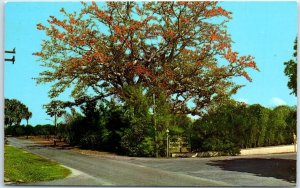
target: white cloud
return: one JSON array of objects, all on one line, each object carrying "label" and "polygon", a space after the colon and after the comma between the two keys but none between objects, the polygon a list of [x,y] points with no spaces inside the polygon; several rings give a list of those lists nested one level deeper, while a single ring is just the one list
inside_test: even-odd
[{"label": "white cloud", "polygon": [[288,104],[282,99],[277,97],[274,97],[271,99],[271,103],[276,106],[284,105]]}]

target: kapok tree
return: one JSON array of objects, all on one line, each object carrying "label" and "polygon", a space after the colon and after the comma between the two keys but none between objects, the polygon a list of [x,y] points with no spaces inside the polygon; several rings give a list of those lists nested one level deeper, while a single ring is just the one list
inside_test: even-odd
[{"label": "kapok tree", "polygon": [[226,24],[231,18],[231,13],[219,6],[217,2],[130,2],[82,3],[83,7],[80,12],[67,13],[63,8],[59,11],[64,15],[64,19],[58,19],[52,15],[46,24],[37,24],[37,29],[44,31],[48,37],[43,41],[41,51],[33,54],[39,56],[43,66],[48,69],[40,73],[37,83],[54,83],[48,95],[52,98],[57,97],[68,88],[71,88],[74,101],[66,101],[64,105],[78,105],[86,102],[93,101],[110,96],[115,96],[122,100],[126,99],[130,95],[124,88],[131,85],[142,85],[149,92],[165,91],[174,113],[183,113],[200,114],[212,104],[220,102],[235,93],[240,86],[233,83],[232,78],[242,76],[251,81],[246,71],[247,68],[257,69],[256,65],[251,56],[239,56],[237,52],[232,49],[231,45],[232,41],[226,29]]}]

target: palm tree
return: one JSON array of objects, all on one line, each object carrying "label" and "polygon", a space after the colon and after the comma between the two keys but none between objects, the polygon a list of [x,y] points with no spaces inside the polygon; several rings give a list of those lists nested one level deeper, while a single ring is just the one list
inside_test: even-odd
[{"label": "palm tree", "polygon": [[25,117],[27,124],[28,127],[28,122],[31,117],[32,117],[32,113],[29,111],[28,110],[25,114]]},{"label": "palm tree", "polygon": [[30,133],[29,129],[28,124],[29,119],[32,117],[32,113],[27,109],[24,114],[24,119],[25,117],[27,124],[26,131],[27,135],[26,133],[27,136],[26,137],[28,140],[28,136]]}]

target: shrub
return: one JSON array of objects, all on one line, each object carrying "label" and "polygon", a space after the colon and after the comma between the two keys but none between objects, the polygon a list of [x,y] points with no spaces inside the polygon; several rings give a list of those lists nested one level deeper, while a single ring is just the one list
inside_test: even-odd
[{"label": "shrub", "polygon": [[101,138],[100,134],[88,134],[84,136],[80,139],[79,143],[82,148],[87,149],[97,149],[101,148]]}]

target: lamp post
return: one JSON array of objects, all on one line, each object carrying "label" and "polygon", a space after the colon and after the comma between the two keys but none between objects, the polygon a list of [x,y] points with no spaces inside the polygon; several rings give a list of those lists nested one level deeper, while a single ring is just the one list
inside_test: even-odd
[{"label": "lamp post", "polygon": [[153,94],[153,118],[154,124],[155,138],[155,155],[157,159],[158,157],[158,150],[157,135],[156,120],[155,114],[156,116],[155,111],[156,106],[155,101],[155,94]]},{"label": "lamp post", "polygon": [[294,148],[294,152],[297,152],[297,137],[295,133],[293,131],[293,138]]},{"label": "lamp post", "polygon": [[167,127],[166,131],[167,135],[167,159],[169,156],[169,130]]}]

